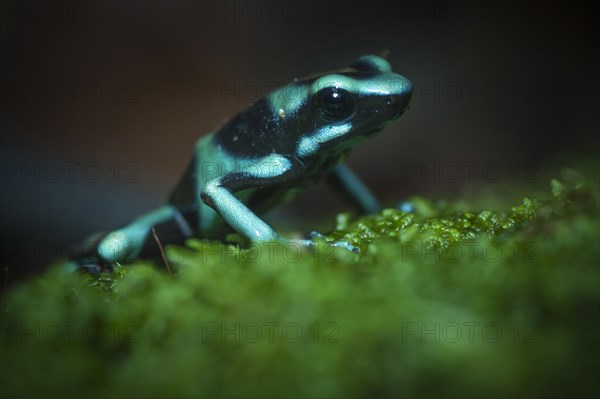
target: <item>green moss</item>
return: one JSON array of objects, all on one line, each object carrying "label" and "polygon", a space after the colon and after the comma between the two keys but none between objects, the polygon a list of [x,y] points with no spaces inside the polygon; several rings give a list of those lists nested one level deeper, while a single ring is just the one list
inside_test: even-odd
[{"label": "green moss", "polygon": [[316,252],[276,244],[247,247],[191,239],[186,246],[167,246],[167,258],[178,273],[172,275],[146,262],[116,268],[116,273],[89,277],[66,273],[59,267],[12,290],[2,303],[2,397],[126,397],[264,397],[305,397],[508,396],[531,397],[598,396],[600,275],[599,271],[598,188],[573,172],[561,181],[552,179],[551,193],[528,197],[503,211],[467,209],[463,203],[411,198],[415,213],[408,214],[392,209],[352,221],[348,213],[337,215],[337,227],[326,240],[347,240],[361,249],[360,255],[321,244]]}]

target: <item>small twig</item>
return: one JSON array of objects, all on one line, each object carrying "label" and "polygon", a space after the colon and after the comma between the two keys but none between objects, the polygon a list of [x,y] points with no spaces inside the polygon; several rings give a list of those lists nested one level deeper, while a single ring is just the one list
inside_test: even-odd
[{"label": "small twig", "polygon": [[160,251],[163,261],[165,264],[169,274],[172,274],[172,270],[170,265],[167,259],[162,245],[158,237],[154,225],[152,228],[152,232],[155,240],[159,247]]},{"label": "small twig", "polygon": [[[8,267],[4,267],[4,295],[7,295],[8,279],[8,272],[9,268]],[[5,314],[6,313],[8,312],[8,306],[5,301],[5,306],[3,310]]]}]

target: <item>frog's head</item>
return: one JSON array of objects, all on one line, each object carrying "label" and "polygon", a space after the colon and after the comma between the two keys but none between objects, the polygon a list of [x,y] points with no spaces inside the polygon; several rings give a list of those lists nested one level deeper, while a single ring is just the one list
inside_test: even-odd
[{"label": "frog's head", "polygon": [[360,58],[348,68],[303,79],[287,86],[281,94],[288,94],[286,101],[272,101],[273,111],[283,119],[292,113],[294,129],[299,133],[297,138],[296,154],[301,158],[320,154],[324,152],[343,151],[364,140],[384,128],[387,123],[400,117],[408,107],[412,92],[412,83],[406,78],[392,71],[389,62],[379,56],[369,55]]}]

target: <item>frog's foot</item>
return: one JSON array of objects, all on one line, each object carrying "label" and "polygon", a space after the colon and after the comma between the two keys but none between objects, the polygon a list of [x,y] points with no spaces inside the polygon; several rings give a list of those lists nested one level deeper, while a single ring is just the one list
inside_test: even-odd
[{"label": "frog's foot", "polygon": [[106,232],[98,232],[89,236],[82,242],[81,246],[74,251],[65,263],[64,268],[67,272],[77,272],[93,274],[98,274],[107,271],[107,267],[106,262],[102,262],[98,257],[96,250],[99,242],[106,236]]},{"label": "frog's foot", "polygon": [[92,274],[96,275],[102,273],[110,273],[112,269],[111,265],[106,263],[101,262],[95,257],[80,257],[82,258],[71,259],[66,262],[64,269],[68,272],[76,273],[75,272],[88,274]]},{"label": "frog's foot", "polygon": [[101,264],[97,262],[87,262],[89,263],[80,264],[78,271],[82,273],[95,274],[106,273],[110,273],[114,270],[110,264]]},{"label": "frog's foot", "polygon": [[79,251],[73,254],[64,267],[67,271],[93,274],[106,273],[110,273],[115,262],[119,262],[128,255],[132,246],[126,245],[128,236],[123,232],[119,230],[109,232],[102,232],[96,233],[84,240],[83,248]]},{"label": "frog's foot", "polygon": [[325,236],[321,233],[316,231],[312,231],[306,235],[306,236],[313,245],[318,244],[311,240],[316,239],[325,241],[330,246],[343,248],[351,252],[358,254],[360,253],[360,249],[346,241],[340,240],[335,240],[331,241],[327,240]]}]

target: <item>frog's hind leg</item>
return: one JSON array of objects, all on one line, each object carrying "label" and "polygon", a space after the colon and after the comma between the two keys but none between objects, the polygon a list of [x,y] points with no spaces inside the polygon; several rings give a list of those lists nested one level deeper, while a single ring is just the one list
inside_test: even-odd
[{"label": "frog's hind leg", "polygon": [[[112,231],[102,237],[93,248],[98,264],[106,264],[116,262],[129,262],[141,257],[154,255],[158,253],[159,247],[152,233],[153,227],[162,244],[182,243],[194,233],[192,226],[194,225],[190,216],[192,212],[182,212],[176,207],[172,205],[166,205],[140,216],[121,228]],[[81,256],[80,260],[85,258]]]}]

